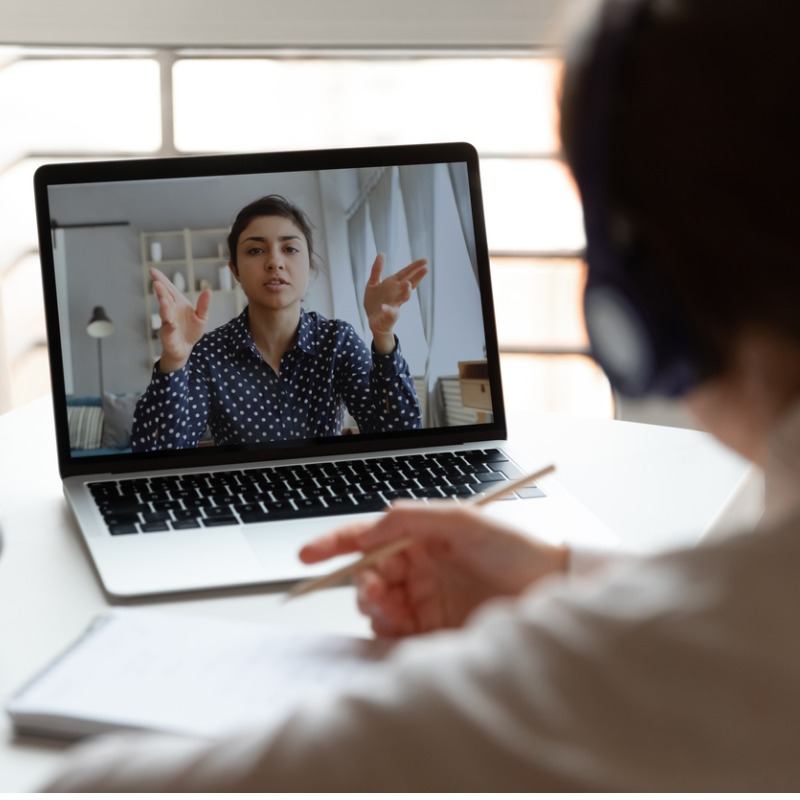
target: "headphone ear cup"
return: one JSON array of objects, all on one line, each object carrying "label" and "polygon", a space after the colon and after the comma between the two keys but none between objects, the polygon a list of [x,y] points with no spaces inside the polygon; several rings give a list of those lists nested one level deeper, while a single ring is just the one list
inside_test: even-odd
[{"label": "headphone ear cup", "polygon": [[634,398],[655,395],[679,398],[713,371],[698,358],[682,319],[664,299],[668,294],[666,287],[661,297],[654,296],[638,285],[635,277],[645,267],[620,254],[620,260],[616,264],[617,274],[609,273],[607,261],[594,277],[591,268],[584,296],[585,321],[592,349],[592,355],[604,370],[615,389],[626,396]]},{"label": "headphone ear cup", "polygon": [[584,298],[585,321],[592,349],[592,355],[605,371],[614,386],[624,394],[634,397],[646,394],[652,383],[656,359],[647,325],[636,305],[621,287],[606,284],[586,287]]}]

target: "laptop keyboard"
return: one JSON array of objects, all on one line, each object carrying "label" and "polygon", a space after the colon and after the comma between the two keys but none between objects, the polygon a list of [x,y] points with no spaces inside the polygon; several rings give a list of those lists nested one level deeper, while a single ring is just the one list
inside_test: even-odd
[{"label": "laptop keyboard", "polygon": [[[416,499],[470,498],[501,482],[520,477],[520,471],[500,449],[475,450],[408,455],[297,465],[267,467],[89,483],[88,487],[112,535],[159,532],[335,515],[382,511],[393,501],[401,498]],[[544,496],[537,487],[528,487],[510,495],[510,499]]]}]

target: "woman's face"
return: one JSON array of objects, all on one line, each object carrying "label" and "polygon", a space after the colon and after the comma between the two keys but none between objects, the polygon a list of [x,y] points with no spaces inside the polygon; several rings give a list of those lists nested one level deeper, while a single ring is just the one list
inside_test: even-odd
[{"label": "woman's face", "polygon": [[289,219],[278,216],[265,216],[254,218],[241,233],[237,246],[238,266],[229,265],[251,304],[273,310],[299,305],[308,287],[310,272],[310,255],[306,238],[300,229]]}]

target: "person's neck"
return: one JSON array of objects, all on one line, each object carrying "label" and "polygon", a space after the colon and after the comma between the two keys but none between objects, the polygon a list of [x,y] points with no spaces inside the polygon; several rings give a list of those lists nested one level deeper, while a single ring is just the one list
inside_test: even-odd
[{"label": "person's neck", "polygon": [[248,313],[250,332],[255,344],[265,361],[278,373],[281,359],[293,344],[298,331],[300,316],[300,303],[288,307],[279,309],[271,309],[250,305]]},{"label": "person's neck", "polygon": [[736,347],[730,368],[725,374],[701,386],[687,397],[689,407],[704,428],[730,447],[760,466],[765,465],[773,432],[789,411],[800,402],[800,346],[781,337],[756,334],[750,334],[741,338]]}]

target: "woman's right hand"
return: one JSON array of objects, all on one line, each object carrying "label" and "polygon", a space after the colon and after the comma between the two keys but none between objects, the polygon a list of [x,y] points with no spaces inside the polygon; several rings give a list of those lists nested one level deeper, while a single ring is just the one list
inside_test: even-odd
[{"label": "woman's right hand", "polygon": [[373,629],[378,636],[401,636],[460,626],[479,605],[495,597],[519,595],[541,577],[566,570],[568,549],[536,540],[490,519],[476,511],[450,502],[425,504],[398,503],[374,524],[358,523],[311,542],[301,549],[300,558],[306,563],[315,563],[342,554],[358,552],[367,553],[399,539],[410,538],[412,543],[402,551],[360,572],[356,578],[359,609],[371,619]]},{"label": "woman's right hand", "polygon": [[159,313],[162,323],[159,333],[162,347],[162,355],[160,361],[160,372],[171,372],[183,367],[188,360],[194,345],[201,337],[205,329],[211,297],[211,290],[205,289],[199,294],[196,308],[159,269],[151,268],[150,275],[153,281],[153,287],[159,306]]}]

